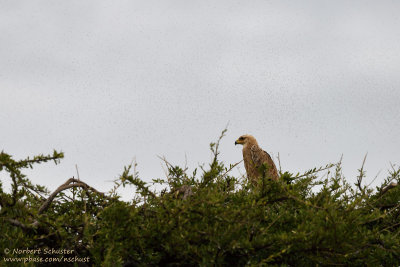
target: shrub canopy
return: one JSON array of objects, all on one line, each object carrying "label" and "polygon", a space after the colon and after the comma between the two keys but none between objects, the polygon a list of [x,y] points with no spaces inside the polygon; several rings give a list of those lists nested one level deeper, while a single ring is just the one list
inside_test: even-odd
[{"label": "shrub canopy", "polygon": [[[27,248],[32,249],[73,249],[73,256],[90,258],[89,265],[104,266],[200,266],[221,265],[244,266],[275,265],[301,266],[320,265],[369,265],[400,266],[400,188],[395,184],[399,182],[400,169],[393,166],[383,184],[374,190],[363,185],[364,171],[361,167],[355,186],[346,182],[341,170],[341,162],[312,170],[302,174],[281,173],[281,179],[276,182],[263,175],[256,187],[248,183],[245,179],[231,176],[230,171],[235,165],[226,166],[218,158],[219,153],[218,146],[225,131],[218,140],[210,146],[213,156],[211,163],[189,173],[187,168],[173,165],[164,159],[169,172],[166,179],[156,179],[150,184],[139,179],[135,164],[125,167],[111,192],[103,194],[82,181],[72,178],[50,194],[44,186],[34,185],[22,172],[24,168],[31,168],[36,164],[48,161],[59,161],[64,155],[56,151],[51,155],[40,155],[31,159],[15,160],[5,152],[0,153],[0,171],[6,172],[11,178],[11,192],[4,192],[0,183],[0,213],[1,225],[0,250],[3,262],[7,250]],[[121,186],[132,186],[132,201],[122,201],[116,190]],[[11,255],[17,258],[27,257],[30,253]],[[266,165],[259,172],[265,173]],[[28,266],[37,264],[28,261]],[[151,185],[157,183],[156,190]],[[68,267],[72,263],[62,263]],[[21,263],[8,263],[17,266]]]}]

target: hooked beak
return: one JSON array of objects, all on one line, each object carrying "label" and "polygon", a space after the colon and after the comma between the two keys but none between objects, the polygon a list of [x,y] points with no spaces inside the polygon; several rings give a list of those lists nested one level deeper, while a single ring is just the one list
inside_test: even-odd
[{"label": "hooked beak", "polygon": [[238,144],[236,140],[235,143],[236,146]]}]

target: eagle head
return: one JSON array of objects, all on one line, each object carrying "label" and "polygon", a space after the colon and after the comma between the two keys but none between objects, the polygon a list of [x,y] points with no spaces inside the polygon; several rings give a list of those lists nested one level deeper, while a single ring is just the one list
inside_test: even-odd
[{"label": "eagle head", "polygon": [[257,142],[255,138],[251,135],[246,135],[248,134],[240,136],[235,142],[235,145],[240,144],[245,145],[250,143],[257,144]]}]

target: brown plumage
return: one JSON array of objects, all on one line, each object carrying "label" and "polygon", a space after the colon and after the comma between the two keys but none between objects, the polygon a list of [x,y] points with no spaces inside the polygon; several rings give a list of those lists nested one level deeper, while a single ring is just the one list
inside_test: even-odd
[{"label": "brown plumage", "polygon": [[253,136],[249,135],[242,135],[235,141],[235,145],[238,144],[243,144],[243,157],[244,163],[248,178],[253,184],[257,184],[258,179],[262,176],[259,169],[264,162],[267,167],[266,177],[275,180],[279,180],[279,175],[276,167],[270,155],[265,151],[260,148],[256,140]]}]

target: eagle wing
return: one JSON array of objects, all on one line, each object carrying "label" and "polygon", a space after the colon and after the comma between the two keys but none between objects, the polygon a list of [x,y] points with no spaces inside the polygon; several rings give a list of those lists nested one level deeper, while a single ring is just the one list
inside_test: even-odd
[{"label": "eagle wing", "polygon": [[253,145],[250,150],[251,152],[251,157],[254,164],[254,167],[258,169],[261,165],[265,163],[269,168],[267,174],[271,179],[277,180],[279,177],[277,169],[271,157],[268,153],[257,146]]}]

